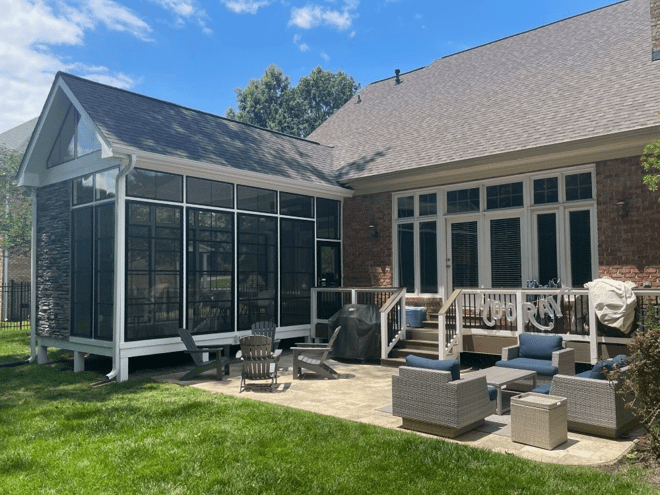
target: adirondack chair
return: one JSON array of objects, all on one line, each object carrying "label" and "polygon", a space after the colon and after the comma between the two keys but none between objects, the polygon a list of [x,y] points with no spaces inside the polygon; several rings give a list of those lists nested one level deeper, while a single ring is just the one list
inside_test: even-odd
[{"label": "adirondack chair", "polygon": [[332,368],[325,363],[329,353],[332,349],[335,341],[341,329],[341,325],[335,330],[327,344],[309,343],[311,344],[300,343],[290,349],[293,351],[293,378],[298,379],[303,368],[316,373],[316,374],[324,378],[333,379],[338,379],[338,373]]},{"label": "adirondack chair", "polygon": [[[196,366],[179,380],[189,380],[193,379],[202,373],[216,368],[216,379],[222,380],[222,369],[224,368],[225,374],[229,375],[229,365],[240,362],[235,358],[223,357],[223,350],[229,346],[198,346],[195,342],[189,330],[181,327],[178,332],[186,348],[185,352],[190,354]],[[202,353],[215,353],[215,359],[207,361],[203,361]]]},{"label": "adirondack chair", "polygon": [[[275,340],[276,327],[275,323],[271,321],[259,321],[251,325],[251,335],[259,335],[266,336],[270,338],[272,342],[272,351],[274,352],[279,348],[280,340]],[[242,353],[240,349],[236,354],[236,358],[239,359],[242,357]]]},{"label": "adirondack chair", "polygon": [[242,369],[239,393],[246,389],[246,380],[270,380],[270,383],[260,385],[271,388],[277,384],[277,379],[278,363],[282,350],[272,351],[272,341],[269,337],[261,335],[244,336],[240,340]]}]

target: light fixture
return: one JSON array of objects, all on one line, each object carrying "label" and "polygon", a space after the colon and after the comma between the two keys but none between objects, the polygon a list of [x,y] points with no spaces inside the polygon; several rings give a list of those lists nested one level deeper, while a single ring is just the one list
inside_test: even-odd
[{"label": "light fixture", "polygon": [[370,229],[372,229],[372,236],[376,239],[379,235],[377,224],[378,223],[374,220],[369,226]]},{"label": "light fixture", "polygon": [[628,216],[627,201],[626,199],[621,199],[620,201],[616,202],[616,204],[618,211],[619,216],[622,220]]}]

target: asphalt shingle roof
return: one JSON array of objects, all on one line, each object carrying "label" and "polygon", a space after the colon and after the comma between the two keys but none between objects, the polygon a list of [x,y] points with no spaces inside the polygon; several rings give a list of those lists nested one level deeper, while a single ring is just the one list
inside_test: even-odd
[{"label": "asphalt shingle roof", "polygon": [[355,97],[310,135],[308,139],[335,146],[334,163],[341,181],[527,149],[660,125],[660,62],[651,62],[651,38],[649,0],[628,0],[616,4],[437,60],[427,67],[401,75],[402,84],[396,85],[393,78],[367,85],[360,93],[360,104]]},{"label": "asphalt shingle roof", "polygon": [[38,121],[38,117],[19,125],[0,134],[0,147],[16,151],[22,153],[24,153],[28,145],[34,129]]},{"label": "asphalt shingle roof", "polygon": [[126,146],[138,150],[177,157],[280,177],[328,185],[337,185],[332,164],[332,149],[320,144],[241,123],[210,114],[94,82],[64,73],[58,73],[86,111],[113,146]]}]

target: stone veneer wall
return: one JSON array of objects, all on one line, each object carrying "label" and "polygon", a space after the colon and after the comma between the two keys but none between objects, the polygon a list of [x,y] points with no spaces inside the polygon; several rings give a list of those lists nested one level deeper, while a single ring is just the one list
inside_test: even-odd
[{"label": "stone veneer wall", "polygon": [[[596,163],[596,172],[598,231],[599,275],[625,281],[631,281],[640,286],[645,284],[660,288],[660,212],[659,193],[650,192],[642,182],[643,170],[639,163],[639,156],[622,159],[604,161]],[[627,216],[621,219],[616,203],[622,200],[627,201]]]},{"label": "stone veneer wall", "polygon": [[37,335],[59,338],[68,338],[70,334],[70,222],[71,218],[70,203],[70,182],[64,182],[42,188],[37,191],[37,303],[38,310],[37,327]]},{"label": "stone veneer wall", "polygon": [[[392,197],[390,193],[357,196],[345,199],[343,205],[343,287],[388,287],[392,285]],[[369,227],[375,220],[378,230],[378,237],[373,237],[373,232]]]}]

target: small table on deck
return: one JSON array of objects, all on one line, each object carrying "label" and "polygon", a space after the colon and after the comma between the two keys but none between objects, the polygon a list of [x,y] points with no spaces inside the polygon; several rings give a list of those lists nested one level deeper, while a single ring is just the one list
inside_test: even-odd
[{"label": "small table on deck", "polygon": [[505,386],[515,382],[531,378],[533,381],[533,388],[536,387],[537,376],[535,371],[498,367],[497,366],[471,372],[465,375],[470,377],[477,376],[485,376],[488,385],[495,387],[497,391],[497,399],[496,412],[499,416],[508,411],[511,407],[504,409],[503,402],[503,389]]}]

